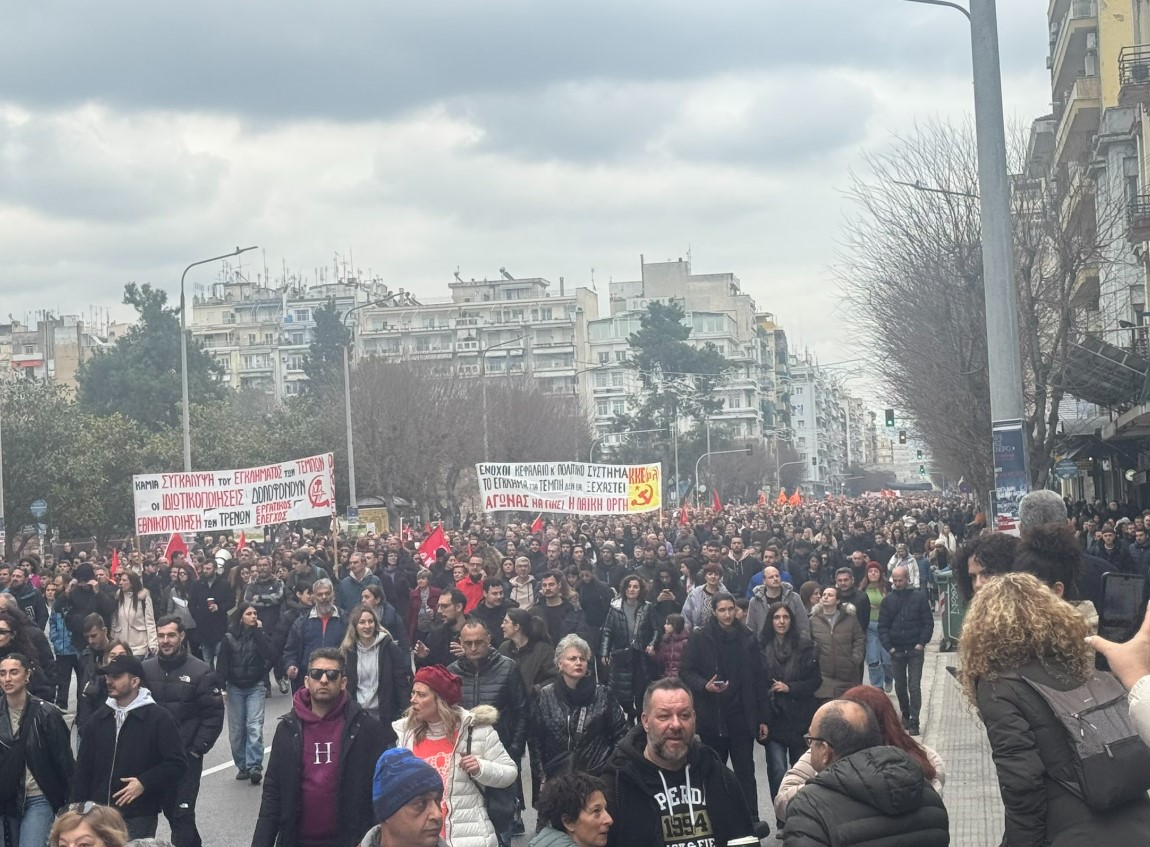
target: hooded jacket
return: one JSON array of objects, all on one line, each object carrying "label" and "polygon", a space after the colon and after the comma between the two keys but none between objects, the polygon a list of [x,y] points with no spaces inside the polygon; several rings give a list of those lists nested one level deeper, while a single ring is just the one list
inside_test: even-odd
[{"label": "hooded jacket", "polygon": [[866,647],[866,636],[860,627],[854,606],[849,603],[840,603],[833,628],[818,605],[810,616],[811,636],[816,647],[822,680],[822,684],[815,694],[816,698],[825,699],[839,697],[849,688],[861,683]]},{"label": "hooded jacket", "polygon": [[[304,765],[304,731],[295,703],[310,707],[310,693],[304,687],[293,698],[293,709],[279,719],[273,739],[255,831],[252,837],[252,847],[294,847],[299,841],[302,806],[302,773]],[[353,847],[375,823],[372,801],[372,783],[376,762],[386,747],[384,728],[351,699],[344,706],[339,738],[338,783],[340,787],[334,804],[339,830],[334,842],[341,847]],[[313,747],[309,761],[314,762],[315,752]]]},{"label": "hooded jacket", "polygon": [[809,638],[810,631],[809,614],[798,594],[790,583],[782,582],[782,593],[779,598],[771,599],[765,594],[765,586],[761,584],[753,589],[747,609],[746,626],[758,641],[762,641],[764,628],[767,622],[767,610],[776,602],[782,602],[791,612],[792,624],[802,637]]},{"label": "hooded jacket", "polygon": [[[55,813],[68,801],[74,765],[69,731],[59,709],[50,703],[29,694],[18,732],[26,741],[24,755],[25,767],[29,770]],[[0,761],[5,758],[9,749],[17,742],[17,736],[12,732],[7,698],[0,696]],[[19,815],[25,799],[26,782],[21,778],[16,797],[12,798],[11,808],[4,810]],[[4,806],[7,798],[0,798],[0,807]]]},{"label": "hooded jacket", "polygon": [[462,706],[468,710],[481,706],[493,706],[499,713],[495,728],[504,747],[513,761],[518,762],[522,759],[526,746],[529,711],[528,696],[515,662],[492,648],[485,657],[476,662],[466,658],[459,658],[447,668],[462,679]]},{"label": "hooded jacket", "polygon": [[250,627],[242,626],[239,632],[227,632],[220,643],[220,649],[217,661],[217,673],[224,684],[243,689],[247,689],[262,685],[277,657],[267,633],[263,627]]},{"label": "hooded jacket", "polygon": [[[374,646],[367,649],[376,651],[377,672],[376,683],[377,691],[376,712],[386,735],[391,736],[390,724],[401,715],[410,700],[412,677],[408,655],[402,651],[388,632],[383,629],[378,635]],[[361,693],[358,663],[358,653],[364,649],[356,643],[345,658],[345,675],[349,697],[359,702]],[[395,744],[394,736],[388,739],[389,747]]]},{"label": "hooded jacket", "polygon": [[298,667],[301,672],[295,682],[300,683],[302,674],[313,651],[322,647],[339,647],[346,631],[346,620],[341,615],[338,607],[333,607],[325,626],[323,620],[314,606],[295,620],[289,631],[283,654],[284,667]]},{"label": "hooded jacket", "polygon": [[[444,800],[449,811],[445,821],[445,842],[452,847],[496,847],[498,838],[486,812],[484,797],[479,788],[504,788],[515,782],[518,770],[501,743],[494,727],[499,717],[497,710],[486,705],[470,710],[462,710],[462,721],[454,742],[453,765],[444,786]],[[467,745],[469,732],[471,736],[471,752],[480,762],[480,772],[474,777],[470,776],[457,765]],[[391,725],[399,738],[398,746],[411,749],[415,746],[414,731],[408,729],[407,718],[402,718]]]},{"label": "hooded jacket", "polygon": [[141,688],[136,699],[126,707],[118,707],[111,698],[88,719],[80,745],[72,781],[71,798],[73,802],[93,801],[105,805],[114,805],[113,795],[123,787],[122,778],[135,777],[143,784],[144,790],[140,797],[120,810],[125,818],[158,815],[170,787],[182,778],[188,766],[176,721],[167,710],[155,702],[147,688]]},{"label": "hooded jacket", "polygon": [[679,771],[665,771],[644,757],[647,740],[646,732],[639,726],[632,729],[623,740],[604,774],[608,810],[614,820],[608,835],[607,847],[685,847],[692,842],[725,845],[737,838],[753,838],[752,820],[741,789],[733,773],[723,765],[714,751],[696,740],[691,743],[684,768]]},{"label": "hooded jacket", "polygon": [[881,746],[862,750],[832,763],[797,793],[787,807],[785,843],[802,847],[833,844],[839,847],[902,845],[909,847],[945,847],[950,844],[948,815],[939,795],[924,778],[921,767],[905,752],[895,747]]}]

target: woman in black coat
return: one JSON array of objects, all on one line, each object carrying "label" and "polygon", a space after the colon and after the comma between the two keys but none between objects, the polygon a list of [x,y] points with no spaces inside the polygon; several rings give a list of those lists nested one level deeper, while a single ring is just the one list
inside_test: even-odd
[{"label": "woman in black coat", "polygon": [[28,690],[33,696],[54,703],[57,684],[54,655],[44,633],[38,629],[21,610],[5,607],[0,609],[0,659],[12,653],[19,653],[29,658],[33,664]]},{"label": "woman in black coat", "polygon": [[611,602],[601,631],[600,656],[607,668],[609,689],[630,720],[636,721],[642,710],[642,699],[651,674],[647,652],[655,642],[654,605],[646,599],[646,588],[641,578],[633,574],[622,578],[619,589],[620,596]]},{"label": "woman in black coat", "polygon": [[1066,846],[1087,844],[1126,847],[1147,844],[1150,831],[1150,801],[1145,793],[1147,772],[1129,772],[1127,781],[1114,774],[1131,789],[1129,799],[1104,811],[1093,810],[1073,789],[1079,753],[1068,731],[1044,697],[1028,684],[1027,679],[1063,692],[1082,686],[1094,676],[1094,655],[1084,641],[1092,629],[1084,616],[1029,573],[1009,573],[995,577],[975,595],[964,620],[960,643],[960,680],[968,700],[978,708],[990,743],[1005,811],[1005,844]]},{"label": "woman in black coat", "polygon": [[690,634],[680,669],[680,677],[693,693],[699,737],[726,763],[729,758],[754,820],[759,820],[753,753],[755,739],[767,739],[768,688],[763,671],[762,656],[754,637],[746,627],[737,621],[735,600],[729,593],[721,592],[714,598],[712,618]]},{"label": "woman in black coat", "polygon": [[762,637],[763,672],[769,688],[768,698],[769,710],[768,717],[769,735],[765,743],[768,777],[772,800],[776,795],[787,769],[795,764],[807,749],[803,736],[808,730],[818,703],[814,694],[821,684],[821,675],[814,643],[801,634],[792,617],[791,608],[779,601],[769,606]]},{"label": "woman in black coat", "polygon": [[266,699],[265,684],[269,670],[276,661],[277,656],[258,616],[258,608],[249,602],[241,602],[236,608],[236,618],[233,626],[220,643],[217,672],[225,684],[229,738],[234,762],[237,768],[237,779],[250,779],[254,785],[262,781],[264,716]]}]

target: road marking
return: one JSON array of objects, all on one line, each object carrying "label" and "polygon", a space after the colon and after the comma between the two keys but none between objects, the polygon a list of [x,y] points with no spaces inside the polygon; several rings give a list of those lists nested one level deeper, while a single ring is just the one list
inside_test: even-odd
[{"label": "road marking", "polygon": [[[225,762],[225,763],[203,770],[202,776],[209,776],[222,771],[235,767],[233,762]],[[264,755],[270,753],[271,747],[269,746],[264,748]]]}]

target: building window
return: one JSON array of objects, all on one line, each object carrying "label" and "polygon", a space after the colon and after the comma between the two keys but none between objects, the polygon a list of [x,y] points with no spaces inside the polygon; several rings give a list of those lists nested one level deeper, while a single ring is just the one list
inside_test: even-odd
[{"label": "building window", "polygon": [[610,352],[598,352],[598,363],[602,365],[603,364],[608,364],[610,360]]},{"label": "building window", "polygon": [[304,360],[304,356],[300,354],[296,354],[288,357],[288,370],[303,370]]},{"label": "building window", "polygon": [[288,382],[285,386],[285,395],[290,396],[297,396],[299,393],[299,382]]},{"label": "building window", "polygon": [[272,346],[274,343],[274,335],[271,333],[265,333],[263,337],[263,344],[267,346]]},{"label": "building window", "polygon": [[607,417],[609,414],[609,403],[606,401],[598,401],[596,404],[596,413],[598,417]]},{"label": "building window", "polygon": [[624,373],[617,371],[611,373],[611,383],[612,387],[619,388],[623,387],[624,383]]},{"label": "building window", "polygon": [[605,388],[608,384],[608,374],[602,373],[596,373],[594,376],[594,386],[597,388]]},{"label": "building window", "polygon": [[797,421],[797,427],[801,429],[805,429],[806,427],[806,421],[801,419]]},{"label": "building window", "polygon": [[613,400],[611,405],[612,413],[618,415],[625,413],[625,402],[622,398],[621,399]]},{"label": "building window", "polygon": [[23,345],[23,355],[34,355],[35,351],[34,345]]},{"label": "building window", "polygon": [[616,350],[615,353],[615,358],[616,362],[622,363],[626,361],[627,357],[627,350]]},{"label": "building window", "polygon": [[553,311],[551,307],[544,307],[540,309],[540,320],[546,321],[550,321],[553,319],[552,315],[552,311]]},{"label": "building window", "polygon": [[310,309],[295,309],[293,312],[293,320],[296,322],[308,322],[311,318]]}]

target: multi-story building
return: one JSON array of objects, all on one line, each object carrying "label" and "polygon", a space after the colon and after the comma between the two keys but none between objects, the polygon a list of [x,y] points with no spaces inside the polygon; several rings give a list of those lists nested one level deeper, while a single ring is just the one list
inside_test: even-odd
[{"label": "multi-story building", "polygon": [[805,470],[802,488],[809,495],[819,497],[835,491],[836,476],[841,478],[845,453],[845,420],[833,381],[827,371],[819,367],[817,360],[807,351],[802,356],[790,354],[791,399],[790,408],[794,437],[793,445]]},{"label": "multi-story building", "polygon": [[19,375],[37,380],[57,382],[73,389],[77,388],[77,375],[81,365],[102,349],[112,344],[106,336],[99,334],[77,315],[54,316],[47,314],[36,320],[35,326],[27,325],[15,320],[0,325],[0,373],[6,375]]},{"label": "multi-story building", "polygon": [[521,374],[535,378],[546,393],[570,396],[574,400],[588,396],[588,324],[599,316],[597,295],[587,287],[568,287],[561,276],[557,290],[544,278],[515,278],[503,268],[499,280],[464,280],[457,272],[449,298],[413,300],[409,298],[363,309],[356,344],[360,354],[394,360],[420,360],[449,362],[463,374],[500,376]]},{"label": "multi-story building", "polygon": [[222,281],[205,290],[201,289],[193,296],[190,331],[222,369],[222,381],[232,388],[260,391],[276,399],[280,398],[281,366],[279,357],[281,324],[284,306],[283,294],[279,291],[247,280],[238,272],[232,272]]},{"label": "multi-story building", "polygon": [[[626,411],[628,400],[636,397],[639,387],[634,373],[624,365],[629,351],[628,335],[639,330],[641,318],[651,302],[680,303],[691,331],[688,342],[699,347],[709,343],[737,366],[718,389],[724,405],[710,420],[725,425],[736,438],[758,439],[764,435],[764,395],[770,397],[772,424],[775,416],[776,386],[773,368],[768,391],[764,392],[764,373],[761,363],[763,340],[760,336],[754,302],[743,290],[735,274],[692,274],[689,261],[680,260],[653,264],[642,261],[640,280],[610,283],[609,292],[610,316],[590,322],[589,331],[594,424],[600,434],[610,430],[614,415]],[[781,349],[785,352],[785,336],[781,337]],[[777,345],[780,341],[772,336],[771,342]]]}]

